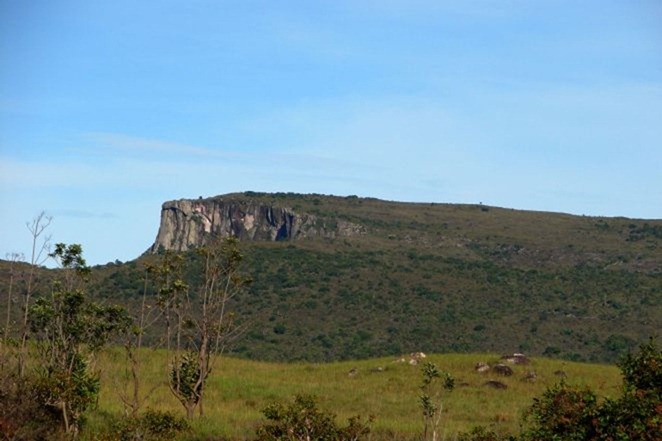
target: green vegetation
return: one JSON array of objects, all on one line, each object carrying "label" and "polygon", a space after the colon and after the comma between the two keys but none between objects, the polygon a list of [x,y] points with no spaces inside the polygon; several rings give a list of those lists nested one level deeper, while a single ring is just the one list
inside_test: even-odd
[{"label": "green vegetation", "polygon": [[434,363],[426,362],[423,368],[423,383],[421,387],[422,391],[420,398],[420,403],[422,410],[424,424],[423,435],[423,439],[435,441],[439,438],[439,427],[443,410],[443,404],[441,398],[441,394],[442,390],[451,391],[455,388],[455,379],[448,373],[443,373],[443,383],[438,385],[442,378],[442,374]]},{"label": "green vegetation", "polygon": [[345,427],[338,426],[333,414],[319,410],[314,397],[297,395],[292,403],[287,405],[277,403],[267,406],[263,412],[265,417],[269,422],[262,424],[256,429],[257,441],[279,441],[338,440],[357,441],[366,437],[370,432],[369,426],[361,421],[361,416],[351,417]]},{"label": "green vegetation", "polygon": [[[361,415],[365,423],[371,414],[376,418],[370,425],[372,439],[414,439],[423,432],[420,402],[421,391],[422,365],[413,366],[394,357],[327,363],[272,363],[225,357],[210,376],[206,396],[205,417],[191,419],[192,432],[200,439],[251,439],[257,425],[266,421],[262,410],[275,403],[291,403],[295,395],[316,396],[319,408],[335,414],[337,424],[345,424],[352,416]],[[564,371],[567,384],[591,387],[601,398],[619,396],[621,380],[617,366],[595,365],[534,357],[529,365],[512,365],[513,376],[504,377],[493,372],[479,373],[473,368],[480,360],[493,365],[501,358],[496,354],[434,354],[425,359],[455,378],[455,390],[442,394],[443,408],[439,433],[441,437],[469,431],[475,426],[482,425],[501,432],[514,434],[519,431],[522,414],[547,387],[556,384],[560,378],[555,372]],[[99,361],[99,366],[103,366],[98,410],[89,415],[88,429],[94,431],[108,415],[122,415],[124,410],[117,393],[130,382],[130,373],[125,370],[124,354],[120,347],[107,352]],[[173,412],[183,416],[184,412],[166,384],[170,358],[165,350],[142,349],[145,356],[144,370],[145,388],[157,387],[145,403],[145,409]],[[490,380],[497,380],[506,385],[508,389],[494,389],[484,384]],[[537,379],[534,383],[525,379],[530,371],[536,371]]]},{"label": "green vegetation", "polygon": [[[0,357],[0,434],[12,440],[78,438],[86,440],[245,439],[308,439],[356,439],[437,440],[453,437],[468,441],[574,439],[609,440],[660,439],[662,355],[652,340],[620,363],[624,384],[620,388],[616,367],[576,363],[613,361],[662,328],[662,308],[658,227],[654,221],[608,220],[536,213],[517,213],[492,207],[407,205],[352,197],[244,194],[248,197],[295,204],[297,210],[313,210],[327,226],[341,218],[367,228],[357,235],[278,242],[238,242],[232,238],[188,253],[165,252],[125,264],[115,263],[89,271],[79,245],[58,244],[51,255],[61,267],[53,271],[13,260],[0,264],[5,322]],[[109,352],[98,351],[119,331],[127,332]],[[40,217],[32,223],[33,243],[37,243],[43,231]],[[484,354],[524,352],[534,357],[503,358]],[[426,357],[419,350],[439,354],[429,357],[422,368],[415,366]],[[229,347],[234,358],[218,358]],[[529,222],[547,221],[533,229]],[[493,367],[483,373],[484,362]]]},{"label": "green vegetation", "polygon": [[[394,355],[413,351],[436,352],[520,352],[577,361],[612,362],[662,329],[662,241],[657,235],[662,221],[588,217],[551,213],[518,211],[480,205],[408,204],[362,198],[313,195],[247,193],[223,196],[232,199],[268,204],[318,216],[321,222],[342,219],[365,227],[363,233],[333,239],[317,237],[281,242],[241,242],[242,270],[253,283],[229,304],[245,334],[227,347],[228,352],[246,358],[273,361],[330,361]],[[145,264],[154,264],[160,256],[147,256],[122,264],[112,263],[94,269],[89,292],[110,302],[121,303],[138,316],[145,290]],[[6,293],[11,281],[14,293],[23,292],[25,283],[20,266],[0,261],[0,293]],[[200,285],[200,256],[190,252],[182,257],[189,268],[182,279],[189,286]],[[166,331],[160,324],[145,331],[144,344],[156,344]],[[47,284],[52,271],[37,271],[35,284]],[[148,298],[157,296],[159,287],[152,280],[147,288]],[[9,312],[15,322],[20,322],[18,307]],[[0,312],[10,303],[1,298]]]},{"label": "green vegetation", "polygon": [[[520,352],[577,361],[615,362],[619,357],[662,329],[662,242],[657,233],[662,227],[662,221],[587,217],[553,213],[518,211],[480,205],[422,204],[397,203],[366,198],[313,195],[249,193],[222,196],[229,200],[266,204],[317,216],[319,222],[329,225],[341,219],[362,226],[364,232],[333,239],[318,237],[279,242],[242,242],[243,271],[253,280],[246,293],[230,303],[246,333],[228,350],[244,358],[274,361],[330,361],[394,355],[413,351],[436,352],[481,351]],[[136,303],[142,290],[142,262],[152,262],[153,256],[145,256],[138,261],[99,268],[95,288],[103,297]],[[183,279],[193,285],[199,273],[188,272]],[[145,337],[150,341],[163,330],[155,329]],[[199,259],[193,252],[186,259]]]}]

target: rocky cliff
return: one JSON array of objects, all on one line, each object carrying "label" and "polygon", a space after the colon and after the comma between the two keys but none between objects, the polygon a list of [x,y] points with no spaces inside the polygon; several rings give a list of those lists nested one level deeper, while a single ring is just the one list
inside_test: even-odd
[{"label": "rocky cliff", "polygon": [[356,235],[364,233],[364,228],[357,224],[337,219],[321,218],[311,214],[297,213],[291,208],[266,203],[242,196],[227,195],[198,200],[184,199],[166,202],[162,205],[160,226],[156,240],[147,252],[156,253],[161,249],[183,251],[205,244],[212,237],[221,237],[234,236],[242,240],[279,241],[316,237],[332,238]]}]

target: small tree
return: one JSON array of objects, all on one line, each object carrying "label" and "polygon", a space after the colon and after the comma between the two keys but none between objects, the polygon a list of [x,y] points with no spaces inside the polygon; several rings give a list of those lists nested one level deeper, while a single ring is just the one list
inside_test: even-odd
[{"label": "small tree", "polygon": [[[198,250],[202,266],[201,270],[202,282],[191,290],[186,290],[185,302],[180,307],[176,301],[171,301],[177,317],[177,351],[171,367],[170,389],[186,410],[188,417],[192,417],[197,406],[200,416],[204,415],[203,401],[206,382],[216,360],[224,351],[226,344],[236,336],[239,329],[235,323],[233,314],[229,310],[229,302],[240,293],[249,280],[241,274],[240,267],[243,257],[240,252],[237,239],[230,237]],[[175,281],[173,285],[173,293],[181,292],[182,284]]]},{"label": "small tree", "polygon": [[82,413],[95,401],[99,390],[99,376],[89,368],[90,357],[94,354],[106,343],[110,336],[128,324],[128,318],[123,308],[114,306],[102,306],[88,301],[81,287],[86,280],[90,270],[82,256],[82,248],[75,244],[69,246],[59,243],[51,255],[61,266],[63,278],[54,282],[50,298],[39,298],[31,309],[30,314],[31,331],[36,335],[40,356],[38,369],[39,383],[44,404],[60,412],[65,432],[75,437],[79,430]]},{"label": "small tree", "polygon": [[[433,441],[438,441],[438,428],[440,423],[443,407],[441,397],[443,390],[450,391],[454,389],[455,383],[454,379],[449,373],[440,371],[434,363],[428,362],[423,366],[423,382],[421,386],[422,392],[419,398],[422,411],[424,426],[424,431],[423,436],[424,440],[430,439]],[[439,382],[442,382],[440,387]]]}]

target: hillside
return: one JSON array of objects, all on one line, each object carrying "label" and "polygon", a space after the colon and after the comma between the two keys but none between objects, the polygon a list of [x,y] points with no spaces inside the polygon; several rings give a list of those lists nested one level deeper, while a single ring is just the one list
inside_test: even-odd
[{"label": "hillside", "polygon": [[246,293],[234,306],[247,331],[233,349],[238,356],[273,361],[324,361],[394,355],[413,351],[438,352],[461,351],[520,352],[583,361],[614,361],[620,354],[662,329],[662,221],[588,217],[554,213],[522,211],[479,205],[400,203],[366,198],[248,192],[206,199],[165,202],[160,230],[151,252],[132,262],[95,267],[90,291],[111,301],[135,303],[143,290],[143,261],[154,261],[164,249],[186,250],[204,243],[211,234],[232,234],[242,238],[246,271],[254,280]]}]

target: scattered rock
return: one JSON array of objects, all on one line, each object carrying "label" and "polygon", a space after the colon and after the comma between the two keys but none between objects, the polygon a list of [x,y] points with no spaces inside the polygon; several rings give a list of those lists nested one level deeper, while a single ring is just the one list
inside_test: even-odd
[{"label": "scattered rock", "polygon": [[386,369],[384,367],[378,366],[378,367],[370,369],[370,372],[377,373],[382,372]]},{"label": "scattered rock", "polygon": [[410,354],[408,363],[413,366],[418,365],[418,364],[421,360],[426,358],[426,354],[422,352],[414,352]]},{"label": "scattered rock", "polygon": [[567,377],[567,374],[562,370],[558,370],[554,372],[554,376],[555,375],[559,377],[563,378]]},{"label": "scattered rock", "polygon": [[528,382],[532,383],[537,381],[537,375],[535,372],[531,371],[530,370],[522,379],[522,381]]},{"label": "scattered rock", "polygon": [[482,373],[487,372],[489,369],[490,371],[490,366],[486,363],[482,362],[477,362],[474,368],[477,372]]},{"label": "scattered rock", "polygon": [[494,372],[495,372],[500,375],[507,376],[511,376],[513,373],[513,369],[508,366],[504,364],[497,364],[492,368]]},{"label": "scattered rock", "polygon": [[496,389],[507,389],[507,385],[501,382],[493,380],[491,380],[484,383],[483,386],[488,387],[490,387]]},{"label": "scattered rock", "polygon": [[358,373],[358,369],[354,368],[353,368],[348,372],[348,376],[351,377],[353,377],[357,375]]},{"label": "scattered rock", "polygon": [[515,353],[511,355],[505,355],[500,359],[509,363],[519,365],[525,365],[530,363],[530,361],[524,354],[520,353]]}]

